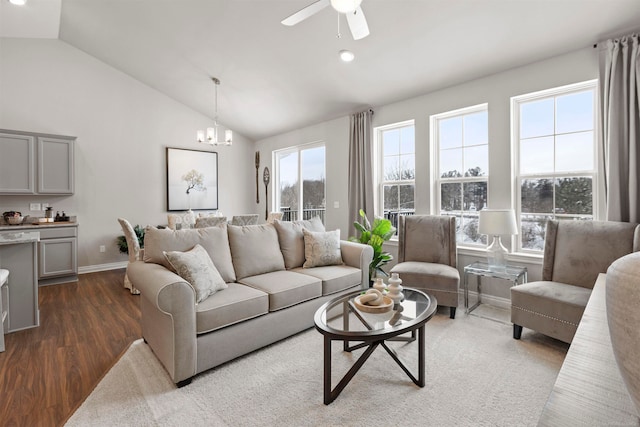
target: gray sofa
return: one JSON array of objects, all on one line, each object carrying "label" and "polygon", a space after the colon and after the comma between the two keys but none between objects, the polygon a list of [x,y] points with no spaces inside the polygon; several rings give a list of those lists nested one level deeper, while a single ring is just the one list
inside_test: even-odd
[{"label": "gray sofa", "polygon": [[[329,261],[330,266],[312,256],[320,249],[327,234],[321,222],[316,219],[310,221],[282,222],[271,224],[244,226],[223,225],[198,229],[161,230],[150,227],[146,229],[144,260],[131,263],[128,268],[129,279],[141,294],[141,320],[143,337],[178,386],[186,385],[197,374],[313,326],[313,314],[323,303],[341,294],[359,289],[363,283],[368,285],[368,267],[374,254],[370,246],[340,240],[333,235],[335,246],[339,245],[339,261]],[[164,252],[190,251],[198,244],[207,252],[226,287],[197,303],[194,287],[174,271]]]}]

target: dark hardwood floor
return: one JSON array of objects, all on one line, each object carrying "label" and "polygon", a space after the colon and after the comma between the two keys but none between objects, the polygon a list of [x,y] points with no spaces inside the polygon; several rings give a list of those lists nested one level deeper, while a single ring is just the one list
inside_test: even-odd
[{"label": "dark hardwood floor", "polygon": [[79,282],[39,287],[40,327],[34,328],[5,335],[6,351],[0,354],[0,426],[61,426],[91,392],[95,386],[133,341],[141,337],[139,295],[132,295],[123,287],[124,269],[80,275]]}]

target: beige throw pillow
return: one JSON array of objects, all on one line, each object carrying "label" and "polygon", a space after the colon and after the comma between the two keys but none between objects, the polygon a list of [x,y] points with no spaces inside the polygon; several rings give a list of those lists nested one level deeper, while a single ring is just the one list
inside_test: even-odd
[{"label": "beige throw pillow", "polygon": [[227,285],[215,267],[210,257],[205,249],[198,244],[189,251],[185,252],[174,251],[164,252],[164,255],[176,272],[193,287],[196,293],[196,303],[200,303],[208,297],[218,291],[227,288]]},{"label": "beige throw pillow", "polygon": [[305,261],[303,265],[304,268],[343,264],[340,247],[340,230],[325,232],[313,232],[303,228],[305,251]]}]

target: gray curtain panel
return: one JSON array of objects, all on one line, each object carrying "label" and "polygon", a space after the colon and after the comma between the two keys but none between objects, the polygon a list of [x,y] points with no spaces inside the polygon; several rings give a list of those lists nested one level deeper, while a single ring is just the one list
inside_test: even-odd
[{"label": "gray curtain panel", "polygon": [[374,218],[374,206],[373,202],[374,192],[373,187],[374,187],[372,170],[373,166],[372,116],[373,112],[370,110],[351,115],[350,120],[350,129],[349,140],[350,144],[349,153],[349,173],[348,177],[349,181],[348,193],[349,207],[349,217],[350,219],[348,236],[356,236],[356,231],[352,223],[359,218],[359,210],[363,209],[366,213],[370,221]]},{"label": "gray curtain panel", "polygon": [[602,139],[606,183],[607,219],[611,221],[640,222],[640,179],[639,175],[640,159],[640,63],[639,34],[634,34],[615,39],[606,40],[606,55],[600,69],[600,75],[602,99],[601,103]]}]

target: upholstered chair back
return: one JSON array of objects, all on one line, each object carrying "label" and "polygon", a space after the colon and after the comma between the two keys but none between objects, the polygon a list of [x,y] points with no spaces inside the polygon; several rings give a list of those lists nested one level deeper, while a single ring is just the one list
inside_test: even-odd
[{"label": "upholstered chair back", "polygon": [[398,263],[413,261],[442,264],[456,268],[457,263],[456,256],[456,237],[455,216],[410,215],[412,216],[399,216],[399,236]]},{"label": "upholstered chair back", "polygon": [[606,273],[608,267],[617,259],[632,252],[640,250],[640,227],[634,223],[605,221],[548,220],[546,228],[542,280],[559,282],[592,289],[599,273]]},{"label": "upholstered chair back", "polygon": [[133,228],[130,223],[126,219],[122,218],[118,218],[118,222],[119,222],[122,228],[127,244],[128,250],[129,262],[134,262],[139,259],[140,247],[138,239],[136,234]]}]

